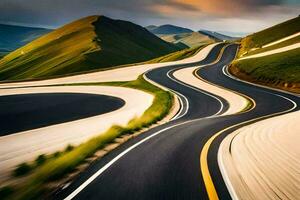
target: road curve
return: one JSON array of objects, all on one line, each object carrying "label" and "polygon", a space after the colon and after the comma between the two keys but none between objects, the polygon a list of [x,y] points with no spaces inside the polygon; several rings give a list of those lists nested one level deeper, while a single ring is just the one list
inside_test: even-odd
[{"label": "road curve", "polygon": [[[70,185],[56,194],[53,198],[58,199],[176,199],[231,199],[231,195],[226,186],[218,164],[218,150],[221,142],[228,134],[240,127],[277,113],[290,112],[298,109],[296,105],[300,103],[298,97],[281,92],[255,86],[230,78],[224,72],[223,67],[231,62],[235,56],[238,45],[231,45],[225,48],[220,60],[216,63],[208,65],[216,60],[224,44],[215,46],[206,59],[196,64],[177,66],[171,66],[150,71],[145,75],[150,79],[180,94],[183,104],[182,114],[176,119],[170,122],[152,129],[119,147],[103,158],[92,165],[75,179]],[[246,95],[255,100],[256,104],[252,110],[234,115],[219,116],[229,108],[226,100],[210,93],[176,80],[172,74],[174,70],[198,65],[206,65],[196,72],[200,77],[212,83]]]},{"label": "road curve", "polygon": [[[163,63],[139,65],[129,67],[91,73],[61,78],[46,80],[9,83],[1,83],[0,86],[1,95],[31,95],[37,93],[41,96],[41,93],[68,93],[72,92],[77,93],[102,94],[110,96],[115,96],[123,99],[127,102],[124,107],[116,111],[100,115],[82,118],[84,113],[81,112],[77,120],[73,121],[65,115],[63,111],[64,116],[60,116],[60,120],[57,119],[48,121],[51,113],[47,113],[47,119],[45,120],[38,118],[39,123],[30,121],[34,115],[40,115],[40,113],[29,113],[30,108],[27,108],[25,120],[23,120],[25,114],[18,117],[20,123],[10,123],[7,112],[3,117],[8,123],[6,123],[7,127],[2,129],[4,136],[0,137],[0,182],[5,180],[8,176],[10,171],[19,163],[31,160],[41,154],[47,154],[64,149],[68,144],[77,145],[85,141],[90,138],[102,133],[114,124],[125,125],[134,117],[141,116],[146,109],[152,104],[153,96],[144,92],[122,87],[92,86],[56,86],[48,87],[51,85],[57,85],[70,83],[97,82],[120,80],[133,80],[146,71],[152,69],[170,65],[171,64],[175,65],[194,62],[205,58],[209,52],[216,44],[213,44],[206,47],[194,56],[178,61]],[[74,98],[72,104],[67,106],[76,107]],[[6,135],[10,132],[15,134],[10,135]],[[80,108],[73,111],[79,112]],[[85,107],[84,112],[87,111]]]},{"label": "road curve", "polygon": [[[13,130],[12,125],[28,125],[26,130],[3,136],[0,137],[0,182],[5,181],[9,176],[9,172],[17,165],[23,162],[34,160],[39,154],[47,154],[63,150],[69,144],[74,145],[78,145],[104,132],[110,127],[115,124],[125,126],[133,117],[140,116],[151,106],[153,99],[153,95],[139,90],[124,87],[102,86],[53,86],[49,87],[35,87],[6,89],[2,89],[0,97],[15,95],[48,94],[59,94],[72,93],[90,95],[100,95],[113,96],[118,99],[122,99],[125,104],[118,109],[110,112],[96,114],[82,119],[84,112],[79,112],[81,109],[73,106],[81,106],[85,113],[88,107],[82,105],[82,101],[77,101],[73,97],[68,102],[66,98],[58,103],[57,97],[53,102],[57,105],[50,104],[44,105],[36,103],[32,105],[32,97],[29,103],[32,107],[21,107],[29,105],[25,104],[20,105],[17,103],[25,112],[23,115],[22,111],[18,117],[14,116],[14,119],[20,119],[21,121],[8,125],[7,131]],[[57,114],[62,114],[66,111],[68,107],[76,113],[77,120],[67,121],[65,117],[63,123],[60,117],[56,117]],[[28,116],[35,116],[43,126],[39,128],[29,129],[28,126],[32,127],[40,124],[31,123],[31,119],[27,120]],[[49,110],[59,108],[63,110],[51,113],[55,119],[49,121],[56,124],[49,124],[48,118],[48,114],[52,115]],[[42,119],[44,112],[39,111],[35,114],[35,108],[40,108],[44,106],[47,115],[46,120]],[[7,108],[9,112],[14,113],[12,106],[14,102],[8,102],[9,108]],[[72,118],[74,115],[69,113],[64,115],[63,117],[67,115]],[[90,108],[99,111],[102,109]],[[9,119],[4,119],[6,122],[10,122]],[[42,124],[46,121],[48,124]],[[106,105],[108,109],[110,105]]]},{"label": "road curve", "polygon": [[103,114],[116,110],[125,105],[125,101],[119,98],[110,96],[102,95],[78,93],[34,93],[32,94],[21,94],[0,96],[0,136],[8,135],[14,133],[39,128],[56,124],[63,123]]}]

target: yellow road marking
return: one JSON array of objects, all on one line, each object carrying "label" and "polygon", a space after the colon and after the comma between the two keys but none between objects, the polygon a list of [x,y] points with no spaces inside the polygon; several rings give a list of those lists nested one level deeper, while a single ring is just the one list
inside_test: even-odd
[{"label": "yellow road marking", "polygon": [[209,199],[212,200],[217,200],[219,199],[214,185],[209,171],[207,160],[208,151],[210,146],[213,141],[218,135],[216,134],[207,141],[202,150],[200,156],[200,162],[201,170],[203,178],[208,195]]},{"label": "yellow road marking", "polygon": [[[250,109],[242,110],[235,114],[238,114],[251,111],[255,106],[256,108],[256,104],[254,100],[254,99],[246,95],[235,91],[224,87],[213,83],[206,80],[199,76],[197,72],[201,70],[203,68],[199,67],[201,68],[195,69],[193,73],[197,78],[205,82],[214,86],[231,92],[241,96],[245,98],[251,105],[249,108]],[[231,45],[232,44],[227,44],[229,45],[224,46],[221,51],[217,59],[213,64],[216,64],[221,58],[221,56],[224,52],[227,47]],[[246,108],[249,106],[244,107]]]},{"label": "yellow road marking", "polygon": [[[207,192],[208,196],[210,200],[219,200],[218,194],[217,193],[213,182],[211,176],[208,166],[207,158],[208,156],[208,151],[214,139],[227,130],[234,127],[234,126],[238,126],[240,124],[237,124],[222,130],[213,135],[205,144],[200,154],[200,166],[202,175]],[[251,98],[245,95],[229,89],[212,83],[200,77],[196,72],[202,68],[199,68],[195,70],[193,74],[198,78],[203,81],[220,88],[223,89],[230,91],[243,97],[249,101],[250,103],[251,101],[251,107],[245,111],[243,110],[240,112],[235,114],[238,114],[242,112],[247,112],[255,108],[257,106],[256,105],[255,101]],[[217,63],[221,58],[221,57],[225,50],[229,45],[225,45],[222,49],[215,63]]]},{"label": "yellow road marking", "polygon": [[[200,162],[201,170],[206,189],[210,200],[218,200],[219,198],[217,193],[213,182],[211,176],[208,166],[207,158],[208,156],[208,151],[212,143],[216,137],[217,137],[228,130],[242,125],[248,123],[254,122],[261,119],[265,119],[270,117],[277,116],[281,114],[287,113],[293,110],[298,106],[295,102],[288,98],[277,94],[277,96],[281,96],[281,97],[286,99],[293,103],[294,105],[293,107],[287,110],[263,116],[262,116],[252,119],[233,125],[223,129],[212,136],[205,144],[200,154]],[[245,111],[241,111],[243,112],[247,112],[255,108],[256,106],[256,102],[251,98],[243,94],[230,90],[231,91],[236,93],[247,98],[251,103],[252,101],[252,107]],[[199,78],[203,80],[196,72],[195,75]],[[274,90],[274,89],[268,87],[269,89]],[[236,113],[235,115],[239,114],[240,113]],[[225,89],[229,90],[230,89],[224,88]],[[211,82],[206,81],[209,83]],[[228,46],[224,47],[225,48]]]}]

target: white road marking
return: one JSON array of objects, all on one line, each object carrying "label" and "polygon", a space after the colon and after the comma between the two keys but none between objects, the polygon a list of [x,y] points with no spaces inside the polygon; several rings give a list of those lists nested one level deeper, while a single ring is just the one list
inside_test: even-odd
[{"label": "white road marking", "polygon": [[[134,149],[148,140],[157,135],[172,128],[188,123],[204,119],[213,117],[217,115],[222,111],[224,106],[223,105],[222,101],[216,97],[210,94],[193,87],[190,86],[184,83],[178,81],[170,76],[170,73],[175,70],[171,70],[167,72],[167,76],[172,80],[180,84],[207,95],[213,98],[214,98],[220,102],[221,106],[220,110],[218,112],[211,116],[198,119],[190,120],[165,128],[161,130],[154,133],[128,148],[119,154],[109,162],[102,167],[75,190],[64,199],[65,200],[71,200],[93,181],[112,165],[132,150]],[[183,95],[177,92],[177,94],[180,94],[187,102],[187,108],[185,112],[176,118],[177,119],[181,118],[182,117],[187,114],[189,107],[188,99]]]},{"label": "white road marking", "polygon": [[261,47],[264,48],[275,45],[276,44],[280,43],[293,38],[300,36],[300,32],[296,33],[292,35],[285,37],[281,39],[267,44]]},{"label": "white road marking", "polygon": [[[223,155],[221,150],[222,148],[221,147],[223,143],[221,143],[221,144],[218,151],[218,164],[224,181],[231,196],[233,200],[238,200],[238,196],[235,191],[233,186],[229,179],[229,176],[225,168],[222,157]],[[240,125],[254,121],[261,119],[267,118],[290,112],[291,111],[297,108],[297,103],[294,101],[286,97],[281,95],[268,92],[269,93],[285,99],[289,101],[293,104],[293,107],[285,111],[274,113],[256,118],[249,120],[243,122],[232,126],[229,128],[233,128]],[[222,70],[222,73],[226,76],[234,80],[248,84],[258,87],[266,89],[270,89],[276,91],[278,91],[284,93],[294,95],[288,92],[284,91],[283,91],[265,86],[245,81],[231,75],[228,71],[228,66],[224,66]],[[227,130],[228,128],[227,129],[223,129],[223,131]]]},{"label": "white road marking", "polygon": [[[178,69],[174,69],[169,71],[168,70],[167,76],[172,80],[176,82],[189,88],[197,91],[213,98],[217,100],[220,104],[220,108],[217,113],[216,113],[213,115],[211,116],[215,116],[221,113],[224,108],[224,105],[222,101],[217,97],[211,94],[201,90],[197,88],[191,86],[187,84],[177,80],[177,79],[172,78],[170,75],[170,73]],[[202,66],[200,67],[202,67],[206,66],[204,65]]]},{"label": "white road marking", "polygon": [[239,58],[238,60],[237,58],[237,61],[242,60],[256,58],[272,55],[281,53],[296,49],[300,48],[300,42],[298,43],[297,43],[283,47],[279,48],[264,52],[255,54],[253,55],[251,55]]}]

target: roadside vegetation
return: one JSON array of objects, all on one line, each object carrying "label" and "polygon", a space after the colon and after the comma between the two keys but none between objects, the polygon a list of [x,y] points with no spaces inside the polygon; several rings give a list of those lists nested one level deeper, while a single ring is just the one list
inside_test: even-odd
[{"label": "roadside vegetation", "polygon": [[254,81],[272,86],[281,88],[296,92],[300,92],[300,48],[292,50],[267,56],[250,59],[238,60],[234,61],[231,66],[230,71],[234,74],[242,78]]},{"label": "roadside vegetation", "polygon": [[246,37],[241,40],[241,44],[238,56],[240,57],[240,56],[244,55],[252,49],[257,48],[261,48],[262,46],[275,41],[294,34],[300,31],[300,16],[282,23],[269,28],[253,34]]},{"label": "roadside vegetation", "polygon": [[152,105],[146,110],[142,116],[133,119],[124,127],[117,125],[112,126],[109,130],[97,136],[78,146],[69,148],[67,147],[64,151],[55,153],[51,155],[41,155],[32,163],[24,163],[16,169],[24,168],[26,169],[16,176],[27,175],[24,180],[17,184],[5,187],[0,190],[1,199],[38,199],[48,191],[47,185],[51,182],[62,178],[76,169],[76,167],[83,163],[97,151],[103,148],[108,144],[114,141],[116,138],[126,134],[132,134],[161,120],[167,115],[171,108],[173,103],[173,98],[172,94],[153,85],[144,80],[141,75],[136,81],[122,82],[96,83],[82,84],[85,85],[103,85],[127,87],[142,90],[155,96]]}]

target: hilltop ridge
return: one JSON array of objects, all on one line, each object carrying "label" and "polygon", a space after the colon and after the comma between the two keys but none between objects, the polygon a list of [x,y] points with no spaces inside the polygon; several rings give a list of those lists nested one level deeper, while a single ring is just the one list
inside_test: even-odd
[{"label": "hilltop ridge", "polygon": [[164,41],[152,34],[144,28],[133,23],[121,20],[116,20],[103,16],[94,15],[77,20],[53,31],[33,41],[9,54],[0,60],[0,80],[13,80],[33,78],[45,78],[100,69],[105,69],[114,66],[145,61],[179,50],[176,46]]}]

